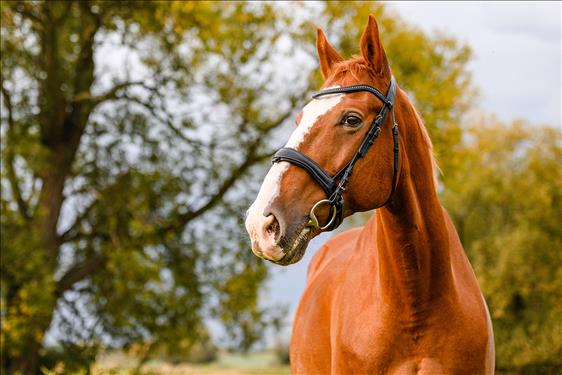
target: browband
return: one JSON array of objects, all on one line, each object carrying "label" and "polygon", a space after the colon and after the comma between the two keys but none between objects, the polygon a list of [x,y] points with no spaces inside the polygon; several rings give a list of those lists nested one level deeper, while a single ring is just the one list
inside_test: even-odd
[{"label": "browband", "polygon": [[306,155],[292,148],[283,148],[278,150],[273,157],[273,163],[282,161],[286,161],[299,166],[307,171],[326,193],[328,197],[333,193],[336,187],[336,181],[344,174],[347,165],[342,168],[337,174],[332,177],[317,163]]}]

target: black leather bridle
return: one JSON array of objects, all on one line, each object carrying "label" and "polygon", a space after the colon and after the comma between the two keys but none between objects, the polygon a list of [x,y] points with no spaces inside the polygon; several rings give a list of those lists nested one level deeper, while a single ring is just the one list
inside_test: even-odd
[{"label": "black leather bridle", "polygon": [[[342,195],[351,176],[354,166],[367,152],[381,132],[381,127],[384,123],[387,113],[391,111],[393,125],[392,129],[394,148],[394,166],[391,193],[383,206],[389,202],[396,188],[399,165],[398,136],[398,128],[394,116],[394,106],[397,88],[395,80],[392,76],[386,96],[375,88],[369,85],[363,84],[327,89],[313,95],[314,99],[323,96],[337,94],[343,94],[359,92],[368,92],[374,95],[383,102],[383,106],[375,118],[357,151],[350,161],[332,177],[316,162],[304,154],[292,148],[282,148],[276,152],[272,158],[272,164],[284,161],[291,163],[305,169],[326,193],[328,199],[321,200],[312,207],[307,225],[314,229],[330,231],[338,227],[343,220],[343,199]],[[325,204],[330,204],[330,221],[322,227],[319,223],[315,213],[316,209]]]}]

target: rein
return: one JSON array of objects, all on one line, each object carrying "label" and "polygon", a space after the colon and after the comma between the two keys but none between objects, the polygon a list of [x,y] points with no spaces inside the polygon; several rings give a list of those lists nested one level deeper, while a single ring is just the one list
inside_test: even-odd
[{"label": "rein", "polygon": [[[394,147],[394,164],[391,193],[383,205],[387,204],[391,199],[396,187],[399,164],[398,126],[394,116],[394,106],[397,88],[395,79],[392,75],[387,94],[382,93],[373,86],[362,84],[323,90],[313,95],[314,99],[328,95],[361,92],[369,92],[383,102],[383,106],[375,118],[357,151],[348,163],[333,176],[329,175],[318,163],[299,151],[292,148],[282,148],[276,152],[272,158],[272,164],[284,161],[294,164],[306,170],[312,178],[325,192],[328,198],[318,201],[311,209],[307,226],[322,231],[331,231],[338,227],[343,221],[343,193],[350,179],[354,166],[359,159],[363,158],[380,134],[382,126],[389,111],[391,112],[393,126],[392,131]],[[316,208],[326,204],[330,205],[330,219],[326,225],[321,226],[315,213]]]}]

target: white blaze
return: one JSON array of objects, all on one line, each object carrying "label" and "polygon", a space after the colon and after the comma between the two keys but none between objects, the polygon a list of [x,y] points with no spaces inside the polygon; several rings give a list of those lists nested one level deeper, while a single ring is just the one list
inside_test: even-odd
[{"label": "white blaze", "polygon": [[[249,209],[248,212],[245,225],[252,242],[252,250],[259,256],[263,256],[269,259],[277,260],[281,259],[284,255],[280,247],[277,246],[273,235],[267,232],[267,228],[264,227],[265,221],[264,211],[269,205],[279,194],[281,180],[289,165],[289,162],[280,162],[272,165],[263,182],[257,197]],[[339,103],[343,96],[342,94],[336,94],[314,99],[304,107],[301,120],[299,125],[291,135],[285,147],[290,147],[296,149],[301,144],[316,122],[318,118],[329,111]]]}]

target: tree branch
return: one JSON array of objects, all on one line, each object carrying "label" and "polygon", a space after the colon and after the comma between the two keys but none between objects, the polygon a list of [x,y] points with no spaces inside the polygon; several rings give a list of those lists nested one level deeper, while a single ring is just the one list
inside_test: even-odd
[{"label": "tree branch", "polygon": [[14,134],[15,122],[13,116],[13,107],[11,97],[4,84],[4,80],[2,77],[1,84],[1,91],[8,114],[8,128],[6,136],[7,136],[5,151],[6,170],[11,189],[17,204],[20,214],[24,220],[29,221],[30,217],[29,216],[27,204],[24,200],[19,185],[19,180],[14,167],[14,162],[15,156],[12,148],[14,140]]},{"label": "tree branch", "polygon": [[59,237],[59,244],[70,242],[76,239],[80,236],[79,228],[81,224],[88,216],[96,205],[98,204],[99,200],[95,199],[89,206],[85,208],[83,212],[78,216],[76,218],[72,225],[63,233]]},{"label": "tree branch", "polygon": [[205,204],[193,211],[189,211],[184,215],[180,216],[180,222],[187,222],[199,216],[217,204],[227,192],[247,169],[258,161],[255,154],[255,149],[261,143],[261,139],[259,142],[255,142],[256,147],[248,153],[246,158],[243,163],[233,170],[228,178],[225,179],[215,194],[212,195]]},{"label": "tree branch", "polygon": [[[267,126],[259,128],[259,135],[251,143],[247,145],[247,151],[245,160],[240,165],[233,169],[228,177],[224,179],[215,193],[209,197],[205,204],[194,210],[181,214],[177,217],[179,224],[176,225],[182,226],[206,212],[220,202],[223,197],[234,185],[239,178],[252,166],[256,163],[270,157],[272,153],[268,153],[258,154],[257,151],[262,144],[265,138],[271,131],[279,126],[287,120],[293,113],[293,108],[292,108]],[[174,224],[169,224],[162,227],[163,231],[174,229]]]},{"label": "tree branch", "polygon": [[103,94],[96,96],[91,95],[89,91],[84,91],[77,94],[72,100],[72,102],[77,103],[89,102],[95,106],[96,105],[108,100],[116,99],[121,98],[118,96],[119,92],[132,86],[140,86],[146,88],[144,89],[152,90],[154,89],[148,86],[142,81],[129,81],[127,82],[122,82],[117,84]]},{"label": "tree branch", "polygon": [[156,119],[167,126],[174,134],[187,143],[196,148],[201,148],[204,146],[200,143],[193,139],[188,138],[182,131],[175,126],[170,119],[170,115],[162,107],[161,111],[165,114],[166,118],[162,118],[156,111],[153,105],[149,103],[143,101],[138,98],[130,96],[125,96],[121,98],[129,101],[139,105],[148,110],[151,115]]},{"label": "tree branch", "polygon": [[106,257],[101,255],[95,255],[73,266],[61,277],[56,286],[56,293],[59,298],[63,293],[71,288],[76,283],[85,279],[93,274],[104,266],[106,261]]}]

